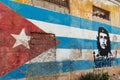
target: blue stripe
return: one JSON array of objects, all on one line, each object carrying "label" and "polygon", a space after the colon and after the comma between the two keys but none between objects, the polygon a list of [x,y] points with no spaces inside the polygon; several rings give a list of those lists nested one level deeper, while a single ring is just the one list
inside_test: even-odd
[{"label": "blue stripe", "polygon": [[[0,77],[0,80],[9,80],[14,79],[23,78],[28,75],[32,77],[32,76],[43,75],[47,75],[61,73],[73,71],[81,70],[85,70],[94,68],[94,62],[90,60],[77,60],[75,61],[73,60],[71,61],[55,62],[51,62],[37,63],[25,64],[22,66],[21,66],[18,68],[10,72],[5,75]],[[120,66],[120,58],[116,59],[112,65],[113,66]]]},{"label": "blue stripe", "polygon": [[6,0],[2,0],[0,1],[4,3],[18,13],[26,18],[28,18],[38,20],[52,23],[65,25],[79,28],[84,29],[92,30],[97,31],[100,26],[105,27],[108,31],[109,33],[120,34],[120,28],[113,26],[97,22],[81,18],[72,16],[66,14],[56,13],[58,12],[49,11],[44,9],[38,8],[31,6],[23,4],[21,4],[19,3]]},{"label": "blue stripe", "polygon": [[0,80],[9,80],[21,78],[26,78],[24,77],[28,75],[25,75],[28,73],[27,70],[28,65],[24,64],[24,65],[17,68],[9,72],[3,76],[0,77]]},{"label": "blue stripe", "polygon": [[[74,48],[83,49],[97,49],[97,45],[96,42],[97,44],[96,40],[80,39],[74,38],[60,37],[56,37],[57,40],[61,42],[57,45],[57,48],[72,49],[76,49]],[[114,50],[116,46],[119,50],[120,48],[120,42],[111,42],[111,49]]]},{"label": "blue stripe", "polygon": [[85,49],[97,49],[96,45],[96,41],[94,40],[80,39],[73,38],[61,37],[56,37],[57,40],[61,42],[57,45],[57,48],[72,49],[74,48]]}]

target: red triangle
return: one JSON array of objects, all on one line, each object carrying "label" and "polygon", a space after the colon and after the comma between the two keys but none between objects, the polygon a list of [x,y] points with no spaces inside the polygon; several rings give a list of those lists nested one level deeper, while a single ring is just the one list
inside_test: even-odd
[{"label": "red triangle", "polygon": [[[56,46],[56,42],[58,45],[58,41],[55,40],[52,34],[49,34],[45,32],[39,28],[35,25],[30,22],[15,12],[6,6],[4,4],[0,3],[0,34],[0,65],[1,63],[0,70],[0,76],[1,76],[10,71],[22,65],[26,62],[39,55],[43,52],[51,48]],[[21,44],[15,47],[12,46],[15,44],[16,40],[11,34],[14,34],[19,35],[23,28],[24,30],[25,28],[25,34],[29,36],[31,36],[31,40],[28,42],[29,44],[30,49],[26,48],[25,46]],[[31,15],[33,14],[31,13],[30,13]]]}]

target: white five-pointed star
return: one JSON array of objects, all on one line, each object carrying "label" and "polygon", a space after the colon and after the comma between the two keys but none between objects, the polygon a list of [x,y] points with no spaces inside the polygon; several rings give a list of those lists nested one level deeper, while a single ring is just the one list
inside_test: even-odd
[{"label": "white five-pointed star", "polygon": [[27,36],[25,32],[25,29],[23,28],[20,33],[21,34],[16,35],[18,34],[11,34],[16,40],[15,45],[14,43],[13,48],[15,48],[17,46],[21,45],[21,44],[25,46],[25,47],[29,49],[30,48],[28,42],[30,40],[30,36]]}]

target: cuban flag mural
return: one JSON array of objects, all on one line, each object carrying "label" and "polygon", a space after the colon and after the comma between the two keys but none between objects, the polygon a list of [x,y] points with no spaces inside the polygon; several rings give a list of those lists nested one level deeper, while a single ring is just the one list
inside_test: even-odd
[{"label": "cuban flag mural", "polygon": [[109,67],[118,66],[120,65],[119,61],[120,61],[119,57],[120,57],[119,51],[120,47],[120,28],[105,24],[85,19],[55,12],[35,7],[32,6],[19,3],[8,0],[0,0],[0,66],[0,80],[20,80],[28,77],[41,76],[45,76],[66,73],[76,71],[80,71],[89,70],[95,68]]}]

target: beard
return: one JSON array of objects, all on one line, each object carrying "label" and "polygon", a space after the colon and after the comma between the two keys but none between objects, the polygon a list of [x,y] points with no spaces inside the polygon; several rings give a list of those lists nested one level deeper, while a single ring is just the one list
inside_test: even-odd
[{"label": "beard", "polygon": [[110,43],[109,39],[106,46],[105,44],[103,49],[100,44],[99,39],[97,41],[97,46],[100,56],[107,56],[108,58],[108,53],[111,53],[110,48]]},{"label": "beard", "polygon": [[103,56],[108,56],[109,50],[108,51],[107,46],[105,46],[105,49],[104,49],[100,47],[99,52],[100,55]]}]

